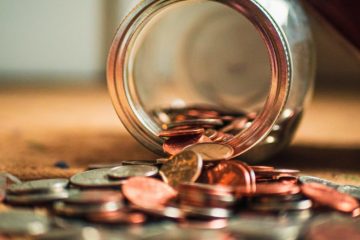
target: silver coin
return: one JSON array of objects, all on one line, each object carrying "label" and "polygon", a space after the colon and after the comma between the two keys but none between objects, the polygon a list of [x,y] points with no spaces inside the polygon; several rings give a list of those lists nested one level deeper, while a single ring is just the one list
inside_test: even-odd
[{"label": "silver coin", "polygon": [[158,160],[124,160],[123,162],[122,160],[122,165],[143,165],[154,166],[160,164],[156,161]]},{"label": "silver coin", "polygon": [[317,183],[322,184],[329,187],[334,188],[338,188],[336,187],[340,186],[328,180],[312,176],[300,176],[299,179],[300,182],[304,184],[307,183]]},{"label": "silver coin", "polygon": [[0,174],[0,179],[4,178],[6,180],[5,183],[8,184],[12,184],[21,183],[22,181],[17,177],[9,173],[5,172],[1,173]]},{"label": "silver coin", "polygon": [[229,145],[218,143],[196,143],[198,144],[191,145],[185,148],[184,151],[186,150],[190,150],[195,152],[201,155],[203,159],[203,161],[213,161],[226,160],[232,157],[234,153],[234,148]]},{"label": "silver coin", "polygon": [[186,126],[201,126],[206,125],[217,126],[221,126],[223,125],[223,121],[220,119],[190,119],[188,120],[180,121],[163,124],[163,128],[165,129],[169,129],[177,127]]},{"label": "silver coin", "polygon": [[339,185],[337,188],[338,191],[344,193],[348,194],[358,199],[359,201],[360,199],[360,188],[359,186],[347,185]]},{"label": "silver coin", "polygon": [[121,166],[113,168],[108,172],[108,176],[112,178],[118,179],[122,179],[131,177],[140,176],[148,177],[156,175],[158,172],[158,168],[154,166],[144,165],[124,165],[126,166]]},{"label": "silver coin", "polygon": [[13,194],[22,194],[27,193],[44,192],[61,191],[65,188],[66,188],[69,182],[68,179],[60,178],[58,179],[46,179],[23,182],[11,185],[8,189],[9,192]]},{"label": "silver coin", "polygon": [[187,205],[181,205],[180,208],[184,213],[186,216],[199,217],[219,218],[228,218],[231,216],[231,212],[229,209],[221,208],[200,207],[196,207]]},{"label": "silver coin", "polygon": [[11,204],[31,205],[41,203],[46,203],[55,201],[65,199],[69,197],[69,192],[65,190],[63,191],[56,192],[42,193],[24,194],[20,195],[7,194],[6,199],[7,202]]},{"label": "silver coin", "polygon": [[123,206],[122,202],[108,202],[100,204],[90,204],[80,205],[68,204],[64,202],[56,202],[54,205],[54,209],[56,213],[60,215],[71,216],[82,216],[90,214],[99,213],[112,212],[117,211],[123,208]]},{"label": "silver coin", "polygon": [[32,211],[28,210],[13,210],[9,211],[0,213],[0,233],[11,235],[37,235],[45,233],[49,230],[50,226],[50,222],[48,218],[44,216],[36,214]]},{"label": "silver coin", "polygon": [[83,172],[79,173],[75,175],[70,178],[70,182],[74,185],[82,187],[106,187],[119,186],[125,181],[115,180],[111,180],[108,176],[108,172],[112,169],[110,168],[104,168],[100,169],[96,169]]}]

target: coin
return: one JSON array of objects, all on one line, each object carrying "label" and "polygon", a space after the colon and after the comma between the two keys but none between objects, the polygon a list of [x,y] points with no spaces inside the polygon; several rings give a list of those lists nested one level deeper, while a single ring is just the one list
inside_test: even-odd
[{"label": "coin", "polygon": [[124,166],[120,166],[113,168],[108,172],[108,176],[112,178],[119,179],[120,179],[137,176],[145,176],[147,177],[156,175],[158,172],[158,168],[154,166],[144,165],[128,165]]},{"label": "coin", "polygon": [[45,179],[23,182],[11,185],[8,189],[9,192],[13,194],[22,194],[27,193],[44,192],[61,191],[65,188],[66,188],[69,182],[68,179],[60,178],[58,179]]},{"label": "coin", "polygon": [[360,199],[360,188],[359,186],[347,185],[339,185],[337,188],[338,191],[344,193],[348,194],[358,199],[359,201]]},{"label": "coin", "polygon": [[298,185],[290,183],[289,184],[281,183],[259,183],[257,184],[256,185],[256,192],[253,194],[258,195],[278,195],[295,194],[300,192],[300,188]]},{"label": "coin", "polygon": [[299,179],[300,182],[304,184],[309,183],[317,183],[325,185],[332,188],[337,188],[338,186],[338,185],[332,182],[325,179],[320,178],[312,176],[300,176]]},{"label": "coin", "polygon": [[265,197],[261,197],[253,198],[250,205],[252,210],[263,211],[287,211],[302,210],[306,210],[311,208],[312,206],[312,201],[303,197],[299,197],[298,199],[290,200],[284,200],[278,197],[271,197],[267,196]]},{"label": "coin", "polygon": [[357,200],[351,196],[347,194],[341,193],[334,189],[318,183],[308,183],[302,185],[301,188],[303,194],[319,204],[338,210],[338,211],[350,213],[354,211],[355,209],[359,208],[359,204]]},{"label": "coin", "polygon": [[160,137],[170,137],[186,135],[193,135],[202,134],[204,133],[204,129],[202,128],[191,128],[189,129],[175,129],[165,130],[161,131],[158,135]]},{"label": "coin", "polygon": [[163,159],[158,159],[154,160],[126,160],[122,161],[122,165],[143,165],[156,166],[162,164]]},{"label": "coin", "polygon": [[126,213],[122,211],[115,211],[113,212],[99,213],[87,215],[86,219],[92,222],[98,223],[113,224],[125,223],[126,224],[140,224],[146,221],[146,217],[144,214],[140,213]]},{"label": "coin", "polygon": [[123,204],[120,202],[115,202],[111,201],[113,202],[109,202],[94,204],[80,204],[82,205],[74,204],[69,204],[65,202],[56,202],[54,205],[54,210],[57,214],[72,217],[72,216],[77,217],[84,217],[90,214],[97,213],[112,212],[117,211],[123,208]]},{"label": "coin", "polygon": [[203,142],[210,142],[211,140],[205,136],[201,134],[197,134],[199,135],[188,135],[182,136],[172,137],[164,141],[163,146],[164,153],[165,152],[174,155],[184,150],[187,146],[192,145],[196,143]]},{"label": "coin", "polygon": [[42,203],[46,203],[64,199],[68,198],[70,193],[68,191],[64,190],[65,191],[49,192],[37,193],[16,195],[12,194],[7,194],[6,198],[6,202],[11,204],[26,205],[33,205]]},{"label": "coin", "polygon": [[215,161],[224,160],[228,159],[232,157],[234,153],[234,149],[229,145],[218,143],[199,143],[188,146],[183,150],[190,150],[199,153],[202,157],[204,162],[205,161]]},{"label": "coin", "polygon": [[230,160],[226,161],[222,161],[214,167],[208,169],[207,174],[208,184],[217,184],[236,187],[237,189],[241,187],[245,193],[250,193],[254,191],[253,183],[255,182],[254,177],[244,163],[234,160]]},{"label": "coin", "polygon": [[42,215],[36,214],[32,211],[28,210],[12,210],[4,212],[0,212],[0,233],[8,235],[37,235],[45,233],[49,230],[50,226],[50,222],[47,217]]},{"label": "coin", "polygon": [[122,189],[123,193],[128,200],[135,205],[146,208],[155,208],[163,205],[173,198],[176,197],[177,193],[173,188],[166,184],[156,179],[145,177],[131,177],[123,184]]},{"label": "coin", "polygon": [[70,197],[64,200],[65,203],[78,204],[94,204],[98,203],[115,202],[122,202],[123,200],[123,196],[119,191],[109,190],[84,190],[86,191],[81,191],[71,195]]},{"label": "coin", "polygon": [[200,175],[202,167],[202,159],[200,155],[192,151],[185,151],[173,156],[167,162],[163,164],[160,170],[160,174],[163,180],[172,187],[177,188],[180,183],[187,182],[195,182]]},{"label": "coin", "polygon": [[184,218],[184,215],[180,208],[175,207],[171,206],[162,206],[154,208],[147,208],[136,206],[131,206],[131,209],[137,210],[153,216],[168,218],[173,219],[180,219]]},{"label": "coin", "polygon": [[70,178],[70,182],[74,185],[82,187],[105,187],[120,186],[123,182],[123,180],[112,180],[107,177],[108,173],[111,169],[112,168],[103,168],[101,169],[96,169],[83,172],[76,174]]},{"label": "coin", "polygon": [[180,205],[180,208],[188,218],[192,216],[197,217],[217,218],[227,218],[231,216],[231,211],[225,208],[219,208],[203,207],[199,207],[184,205]]},{"label": "coin", "polygon": [[163,124],[162,126],[165,130],[174,128],[179,127],[184,127],[200,126],[204,127],[211,126],[219,126],[223,125],[223,121],[220,119],[214,119],[211,118],[207,119],[193,119],[185,120],[181,121],[171,122],[167,124]]},{"label": "coin", "polygon": [[123,162],[118,162],[120,163],[97,163],[88,165],[87,170],[91,170],[105,168],[112,168],[123,165]]},{"label": "coin", "polygon": [[254,171],[255,173],[260,172],[267,172],[271,171],[270,172],[274,170],[274,167],[270,166],[250,166]]}]

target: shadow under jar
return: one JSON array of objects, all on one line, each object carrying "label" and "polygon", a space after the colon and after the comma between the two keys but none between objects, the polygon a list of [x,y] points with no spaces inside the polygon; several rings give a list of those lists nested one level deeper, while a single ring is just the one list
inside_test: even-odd
[{"label": "shadow under jar", "polygon": [[120,25],[111,47],[108,60],[107,72],[108,86],[115,109],[126,128],[138,141],[156,153],[164,154],[162,147],[164,139],[158,136],[166,120],[153,113],[159,111],[167,113],[192,108],[196,108],[219,111],[236,118],[246,116],[248,122],[240,129],[224,140],[234,148],[234,155],[253,163],[268,157],[282,149],[289,143],[296,129],[311,91],[314,74],[314,49],[307,19],[298,1],[282,0],[144,0],[133,8]]}]

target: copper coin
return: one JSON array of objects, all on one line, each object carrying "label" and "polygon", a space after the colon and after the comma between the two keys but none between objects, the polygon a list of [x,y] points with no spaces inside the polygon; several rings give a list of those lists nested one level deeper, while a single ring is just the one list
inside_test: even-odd
[{"label": "copper coin", "polygon": [[250,166],[254,171],[255,173],[260,172],[267,172],[271,171],[270,172],[274,170],[274,167],[270,166]]},{"label": "copper coin", "polygon": [[145,222],[146,221],[146,217],[144,214],[140,213],[126,213],[122,211],[116,211],[112,212],[108,212],[91,214],[87,215],[86,218],[87,220],[98,223],[113,224],[121,223],[132,224],[140,224]]},{"label": "copper coin", "polygon": [[205,127],[212,126],[219,126],[223,125],[223,121],[220,119],[216,119],[210,118],[208,119],[192,119],[180,121],[172,122],[167,124],[163,124],[163,129],[165,129],[165,130],[177,127],[188,126],[207,126]]},{"label": "copper coin", "polygon": [[203,163],[201,156],[199,154],[192,151],[183,151],[172,157],[167,162],[163,164],[160,170],[160,174],[163,180],[172,187],[177,188],[180,183],[187,182],[195,182],[200,175]]},{"label": "copper coin", "polygon": [[262,183],[256,185],[256,192],[253,194],[258,195],[281,195],[292,194],[296,194],[300,192],[300,188],[299,186],[295,184],[275,183]]},{"label": "copper coin", "polygon": [[110,202],[122,202],[123,198],[122,194],[118,191],[106,190],[85,190],[87,191],[82,191],[75,194],[70,195],[70,197],[64,200],[64,202],[74,204],[92,204]]},{"label": "copper coin", "polygon": [[164,141],[163,146],[163,147],[164,152],[174,155],[182,151],[187,147],[194,144],[204,142],[211,142],[211,140],[205,136],[201,134],[197,134],[199,135],[189,135],[172,137]]},{"label": "copper coin", "polygon": [[159,131],[161,132],[157,135],[160,137],[172,137],[176,136],[191,135],[203,134],[205,130],[202,128],[191,128],[187,129],[174,129]]},{"label": "copper coin", "polygon": [[206,132],[205,130],[204,135],[211,139],[212,141],[218,134],[218,133],[215,129],[209,128],[210,129],[206,129]]},{"label": "copper coin", "polygon": [[135,205],[146,208],[154,208],[165,205],[172,198],[176,197],[177,193],[173,188],[166,184],[156,179],[145,177],[134,177],[127,180],[122,187],[123,193],[128,200]]},{"label": "copper coin", "polygon": [[214,167],[207,170],[207,176],[209,184],[217,184],[236,187],[243,187],[246,193],[251,193],[253,190],[252,182],[253,182],[251,174],[248,169],[244,164],[239,161],[233,160],[223,161],[218,164]]},{"label": "copper coin", "polygon": [[311,199],[321,205],[327,206],[342,212],[352,213],[355,209],[359,208],[359,204],[357,200],[351,196],[347,194],[339,192],[334,189],[318,183],[309,183],[301,185],[301,189],[303,194]]},{"label": "copper coin", "polygon": [[191,145],[185,148],[185,150],[191,150],[198,153],[202,156],[203,161],[213,161],[226,160],[232,157],[234,153],[234,149],[229,145],[219,143],[215,143],[211,142],[213,143],[200,143]]}]

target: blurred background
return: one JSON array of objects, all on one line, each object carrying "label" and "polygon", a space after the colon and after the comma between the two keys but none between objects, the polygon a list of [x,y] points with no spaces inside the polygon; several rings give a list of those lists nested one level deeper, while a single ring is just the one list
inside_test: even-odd
[{"label": "blurred background", "polygon": [[[80,0],[76,1],[64,0],[55,0],[51,1],[39,0],[22,1],[18,0],[0,0],[0,86],[23,85],[36,85],[95,84],[101,83],[105,85],[105,70],[107,53],[116,29],[125,13],[131,8],[135,1],[127,0]],[[359,86],[360,66],[359,55],[357,51],[340,36],[318,13],[314,13],[314,9],[322,9],[321,1],[310,1],[315,3],[312,7],[308,7],[316,43],[318,59],[316,87],[320,88],[339,87],[353,89],[353,85]],[[348,6],[347,10],[351,10],[352,6]]]}]

